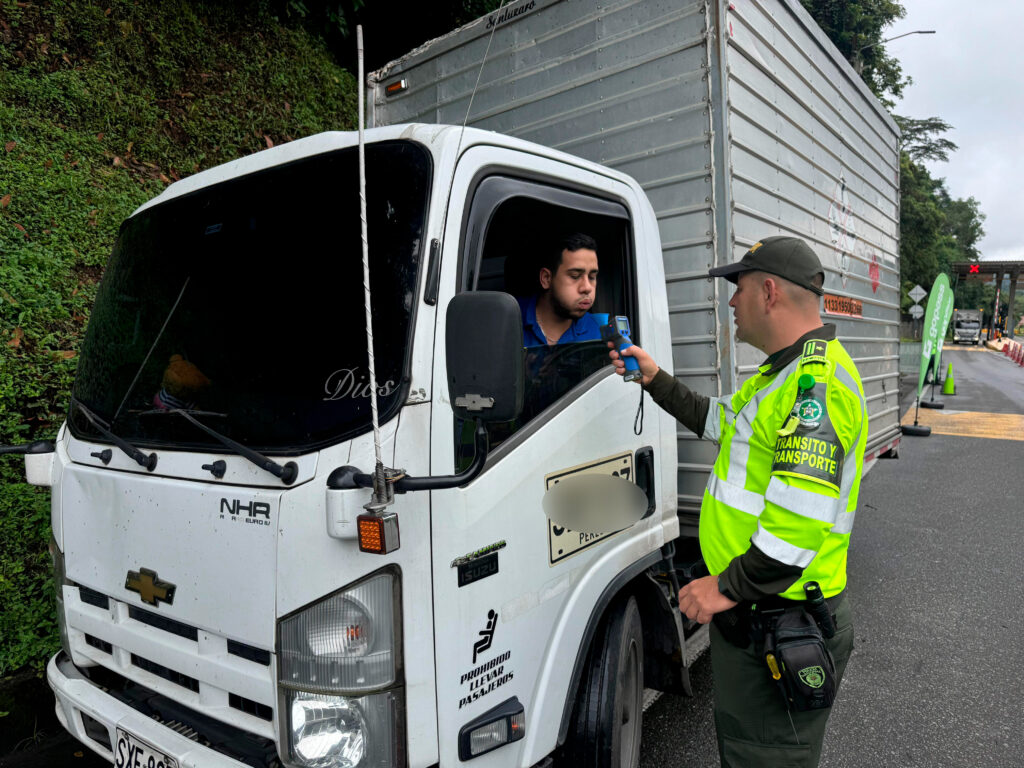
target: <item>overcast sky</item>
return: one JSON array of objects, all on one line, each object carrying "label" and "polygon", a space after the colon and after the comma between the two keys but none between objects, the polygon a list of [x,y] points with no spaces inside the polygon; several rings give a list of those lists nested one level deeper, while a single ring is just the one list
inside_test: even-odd
[{"label": "overcast sky", "polygon": [[912,35],[887,43],[888,52],[900,60],[904,71],[914,81],[895,108],[895,113],[916,118],[939,116],[955,128],[948,135],[959,147],[947,163],[927,163],[932,175],[945,178],[953,198],[975,197],[986,215],[984,238],[979,246],[983,259],[1024,259],[1024,195],[1021,190],[1024,179],[1024,67],[1021,63],[1024,4],[1018,0],[902,0],[908,16],[885,31],[885,38],[920,29],[935,29],[935,35]]}]

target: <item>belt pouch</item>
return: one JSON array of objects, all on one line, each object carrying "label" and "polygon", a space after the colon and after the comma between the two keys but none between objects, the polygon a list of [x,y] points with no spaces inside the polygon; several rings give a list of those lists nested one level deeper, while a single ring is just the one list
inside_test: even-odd
[{"label": "belt pouch", "polygon": [[731,644],[739,648],[744,649],[750,645],[751,637],[750,604],[742,602],[727,611],[717,613],[713,617],[713,621],[723,637]]},{"label": "belt pouch", "polygon": [[836,676],[834,660],[824,641],[820,630],[813,618],[803,608],[795,610],[787,610],[775,619],[774,634],[775,654],[782,677],[780,681],[790,709],[797,711],[824,709],[832,705],[836,692]]}]

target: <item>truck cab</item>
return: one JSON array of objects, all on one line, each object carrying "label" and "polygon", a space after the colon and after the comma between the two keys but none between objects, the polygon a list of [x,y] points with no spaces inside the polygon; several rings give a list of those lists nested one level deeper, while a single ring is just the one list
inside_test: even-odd
[{"label": "truck cab", "polygon": [[[697,643],[671,604],[676,513],[676,426],[656,407],[637,414],[642,390],[614,375],[604,341],[521,349],[508,357],[506,377],[522,369],[515,419],[487,421],[486,460],[469,483],[395,493],[387,542],[373,552],[357,529],[371,490],[333,481],[339,468],[371,473],[376,459],[370,397],[377,397],[381,459],[401,477],[452,477],[472,465],[479,443],[450,383],[473,330],[489,327],[487,316],[449,312],[466,294],[528,296],[536,290],[537,257],[567,232],[586,232],[597,240],[600,271],[593,311],[629,318],[634,340],[660,359],[671,359],[671,342],[659,234],[652,208],[637,184],[625,175],[554,150],[481,130],[414,123],[366,132],[368,249],[376,381],[369,379],[360,239],[357,133],[326,133],[277,147],[176,182],[123,224],[91,316],[69,414],[51,451],[26,456],[30,481],[53,487],[52,533],[63,647],[47,666],[60,720],[78,740],[116,764],[239,766],[533,765],[556,753],[583,759],[600,751],[637,763],[643,686],[682,692]],[[567,477],[605,474],[640,487],[648,504],[634,520],[620,529],[573,531],[545,516],[544,496]]]},{"label": "truck cab", "polygon": [[954,344],[966,343],[981,344],[982,311],[976,310],[953,309],[953,340]]}]

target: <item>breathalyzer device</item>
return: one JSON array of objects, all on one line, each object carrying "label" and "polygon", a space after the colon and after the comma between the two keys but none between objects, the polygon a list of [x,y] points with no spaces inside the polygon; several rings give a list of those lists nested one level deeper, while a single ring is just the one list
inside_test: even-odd
[{"label": "breathalyzer device", "polygon": [[[594,318],[600,323],[602,339],[614,343],[619,353],[633,345],[630,339],[630,328],[628,318],[624,316],[612,316],[602,313],[593,313]],[[621,358],[625,364],[624,382],[639,381],[642,377],[637,360],[630,356],[622,356]]]}]

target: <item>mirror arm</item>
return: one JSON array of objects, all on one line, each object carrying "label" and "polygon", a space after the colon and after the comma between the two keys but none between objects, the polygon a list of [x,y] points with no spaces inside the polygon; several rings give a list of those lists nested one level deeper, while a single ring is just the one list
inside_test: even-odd
[{"label": "mirror arm", "polygon": [[22,445],[4,445],[0,446],[0,454],[31,454],[52,453],[56,450],[53,441],[44,440]]},{"label": "mirror arm", "polygon": [[[394,483],[396,492],[449,489],[466,485],[478,476],[482,470],[486,461],[488,446],[487,432],[481,419],[477,419],[475,434],[475,455],[469,467],[462,472],[454,475],[417,477],[403,476]],[[356,467],[344,466],[334,470],[328,478],[327,488],[337,490],[374,487],[372,475],[360,472]]]}]

